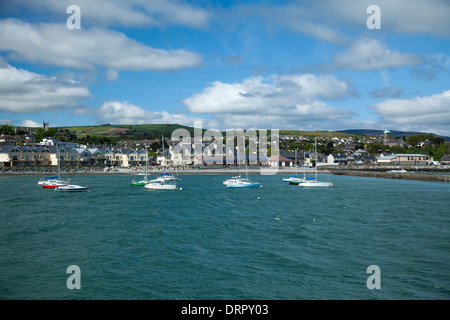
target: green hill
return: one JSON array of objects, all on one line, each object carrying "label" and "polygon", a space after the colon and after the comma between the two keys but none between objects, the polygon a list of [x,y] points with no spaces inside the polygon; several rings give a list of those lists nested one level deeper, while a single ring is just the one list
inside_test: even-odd
[{"label": "green hill", "polygon": [[78,138],[83,138],[87,136],[92,136],[116,138],[141,139],[150,139],[159,138],[162,134],[166,137],[171,137],[173,131],[177,129],[185,129],[189,131],[192,137],[194,133],[194,128],[175,124],[153,124],[131,125],[117,125],[103,124],[105,125],[88,126],[59,127],[55,128],[58,132],[67,131],[75,133]]}]

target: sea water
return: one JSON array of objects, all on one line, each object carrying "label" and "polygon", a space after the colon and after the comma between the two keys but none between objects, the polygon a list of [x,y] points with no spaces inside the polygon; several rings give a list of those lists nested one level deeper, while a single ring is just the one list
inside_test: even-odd
[{"label": "sea water", "polygon": [[[78,184],[90,186],[91,192],[61,193],[38,187],[38,176],[0,176],[0,299],[216,299],[298,300],[308,299],[450,299],[450,184],[446,183],[343,176],[319,175],[319,180],[332,180],[334,187],[308,189],[282,182],[280,175],[252,176],[253,180],[261,181],[263,187],[255,189],[230,189],[223,185],[228,175],[180,175],[176,191],[153,191],[130,185],[133,177],[129,175],[80,175]],[[74,275],[68,266],[77,266],[80,272],[76,274],[79,289],[70,288],[69,283]],[[377,276],[379,289],[369,287],[369,277]],[[376,275],[368,271],[369,266],[377,266],[379,271]]]}]

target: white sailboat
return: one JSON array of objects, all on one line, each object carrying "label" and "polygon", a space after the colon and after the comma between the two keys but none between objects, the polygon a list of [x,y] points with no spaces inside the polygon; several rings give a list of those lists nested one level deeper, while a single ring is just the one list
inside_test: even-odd
[{"label": "white sailboat", "polygon": [[[162,177],[163,178],[159,177],[155,179],[151,180],[146,184],[145,184],[144,188],[151,190],[173,190],[177,189],[177,186],[175,180],[171,179],[165,179],[166,176],[165,167],[164,170]],[[164,138],[162,135],[162,141],[163,155],[165,158],[164,151]]]},{"label": "white sailboat", "polygon": [[227,183],[227,188],[258,188],[262,185],[259,183],[251,181],[247,178],[239,178],[238,180],[231,182],[228,185]]},{"label": "white sailboat", "polygon": [[[296,175],[296,176],[291,178],[289,182],[289,184],[294,185],[298,185],[299,183],[307,181],[307,180],[305,172],[305,165],[304,163],[303,165],[303,178],[301,178]],[[305,152],[304,154],[304,160],[305,158]],[[305,159],[304,162],[305,163]]]},{"label": "white sailboat", "polygon": [[[295,168],[295,175],[291,176],[287,178],[282,178],[282,181],[285,182],[295,182],[298,180],[297,175],[297,148],[295,151],[295,164],[294,162]],[[294,183],[296,184],[298,183]]]},{"label": "white sailboat", "polygon": [[50,189],[54,189],[58,187],[68,186],[68,182],[62,179],[61,180],[60,163],[60,150],[58,146],[57,148],[57,172],[58,172],[57,176],[51,177],[46,179],[46,180],[38,182],[38,186],[39,185],[43,188]]},{"label": "white sailboat", "polygon": [[333,183],[329,181],[328,182],[320,181],[318,180],[317,175],[317,140],[315,139],[315,165],[315,177],[311,179],[312,178],[304,178],[306,179],[298,184],[301,187],[329,187],[333,186]]},{"label": "white sailboat", "polygon": [[239,175],[225,181],[224,182],[227,188],[258,188],[262,185],[260,183],[249,180],[248,175],[248,169],[246,164],[246,171],[245,178],[241,176],[240,171],[240,163],[239,165]]},{"label": "white sailboat", "polygon": [[148,155],[147,153],[147,157],[145,169],[145,175],[143,179],[138,181],[137,181],[134,179],[132,180],[131,185],[138,186],[143,186],[149,183],[148,176]]},{"label": "white sailboat", "polygon": [[[89,187],[81,186],[77,184],[69,184],[69,182],[70,180],[67,181],[68,184],[64,186],[59,186],[55,188],[55,191],[62,192],[80,192],[89,191],[90,193],[90,189]],[[78,179],[79,171],[78,166],[79,168],[79,154],[77,157],[77,182],[78,184]]]}]

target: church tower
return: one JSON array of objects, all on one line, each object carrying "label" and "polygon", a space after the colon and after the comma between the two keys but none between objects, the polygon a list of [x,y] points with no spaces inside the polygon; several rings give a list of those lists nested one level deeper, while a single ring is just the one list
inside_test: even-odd
[{"label": "church tower", "polygon": [[43,121],[43,127],[44,131],[48,131],[49,127],[49,122],[47,121],[48,122]]},{"label": "church tower", "polygon": [[391,132],[389,130],[385,130],[384,133],[384,142],[389,141],[387,140],[391,140]]}]

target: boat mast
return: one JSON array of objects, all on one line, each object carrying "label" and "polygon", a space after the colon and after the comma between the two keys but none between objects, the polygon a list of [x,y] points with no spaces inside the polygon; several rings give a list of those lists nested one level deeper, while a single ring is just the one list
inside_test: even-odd
[{"label": "boat mast", "polygon": [[315,178],[317,181],[317,157],[318,159],[317,154],[317,137],[315,137]]},{"label": "boat mast", "polygon": [[60,178],[60,153],[59,146],[57,146],[57,167],[58,177],[58,181]]},{"label": "boat mast", "polygon": [[164,161],[163,172],[163,177],[165,177],[165,166],[167,162],[166,155],[165,157],[164,142],[164,137],[162,134],[162,153]]},{"label": "boat mast", "polygon": [[304,152],[304,156],[303,167],[304,179],[305,182],[306,178],[306,171],[305,173],[306,169],[305,164],[306,160],[305,153],[305,149]]}]

